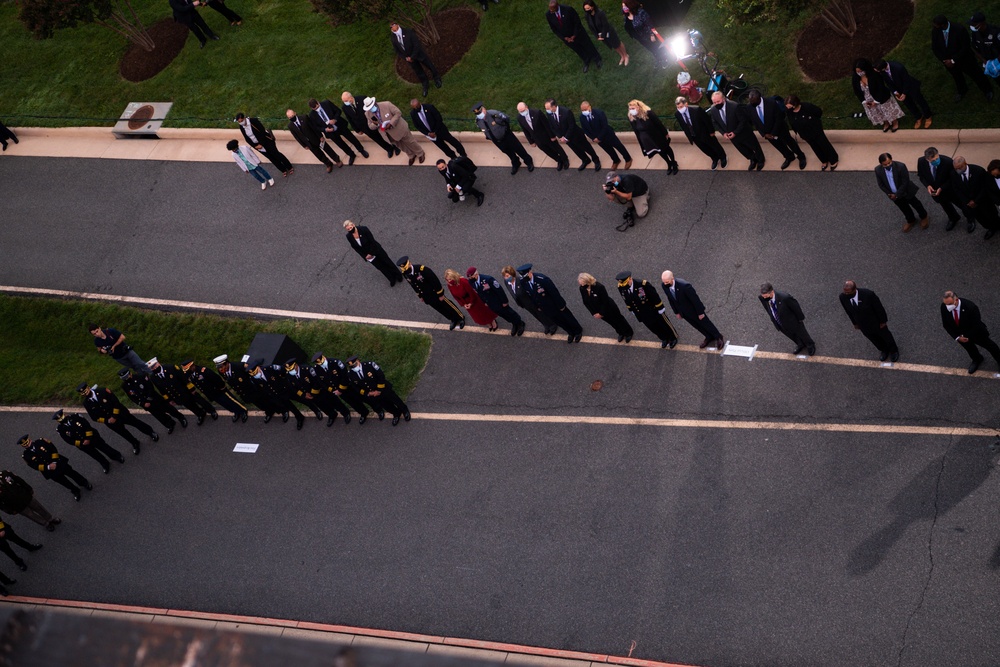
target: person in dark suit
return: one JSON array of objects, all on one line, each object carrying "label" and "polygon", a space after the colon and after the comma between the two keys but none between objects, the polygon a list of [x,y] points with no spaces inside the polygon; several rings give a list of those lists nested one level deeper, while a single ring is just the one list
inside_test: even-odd
[{"label": "person in dark suit", "polygon": [[346,231],[346,238],[352,249],[367,262],[379,270],[390,281],[390,287],[402,281],[402,277],[397,267],[390,259],[386,252],[366,226],[357,226],[350,220],[345,220],[342,225]]},{"label": "person in dark suit", "polygon": [[856,282],[852,280],[847,280],[839,297],[844,309],[855,329],[860,330],[865,337],[880,351],[880,361],[885,361],[888,357],[893,363],[899,360],[899,351],[895,340],[887,324],[888,316],[878,296],[871,290],[857,287]]},{"label": "person in dark suit", "polygon": [[673,349],[678,342],[677,333],[665,314],[665,307],[657,291],[653,285],[644,279],[636,284],[630,271],[623,271],[615,275],[619,292],[625,302],[627,309],[655,335],[660,339],[661,349],[668,348]]},{"label": "person in dark suit", "polygon": [[219,40],[219,36],[211,29],[197,11],[197,7],[206,4],[198,0],[169,0],[175,22],[185,25],[200,43],[200,47],[204,48],[208,39]]},{"label": "person in dark suit", "polygon": [[614,28],[610,24],[604,11],[597,7],[596,0],[585,0],[583,7],[587,24],[593,35],[608,48],[617,52],[620,57],[619,65],[628,66],[629,58],[626,48]]},{"label": "person in dark suit", "polygon": [[995,206],[1000,207],[1000,159],[993,159],[988,164],[986,170],[989,176],[987,180],[988,188],[992,201]]},{"label": "person in dark suit", "polygon": [[680,95],[675,101],[676,110],[675,117],[690,144],[696,145],[702,152],[712,160],[711,170],[715,170],[719,165],[724,168],[728,165],[726,152],[716,137],[713,123],[706,111],[699,106],[690,106],[688,98]]},{"label": "person in dark suit", "polygon": [[567,306],[565,301],[551,279],[543,274],[533,272],[531,263],[518,266],[517,271],[523,281],[523,287],[537,308],[543,312],[554,322],[568,332],[567,343],[580,343],[583,331],[582,327]]},{"label": "person in dark suit", "polygon": [[431,104],[422,104],[415,98],[410,101],[411,110],[410,114],[414,127],[437,146],[447,157],[455,159],[456,155],[466,156],[466,151],[460,141],[452,135],[446,126],[439,111]]},{"label": "person in dark suit", "polygon": [[[558,105],[555,99],[549,98],[545,103],[545,109],[554,139],[568,145],[571,149],[581,160],[582,164],[578,167],[578,171],[583,171],[593,161],[595,171],[600,171],[601,167],[597,153],[588,141],[585,134],[576,123],[574,115],[567,107]],[[563,166],[568,169],[568,162]]]},{"label": "person in dark suit", "polygon": [[984,94],[988,101],[992,101],[994,93],[989,78],[985,75],[972,50],[968,32],[961,24],[950,22],[943,14],[932,18],[931,48],[936,58],[942,62],[955,82],[957,91],[954,101],[959,102],[969,90],[964,76],[968,75]]},{"label": "person in dark suit", "polygon": [[887,86],[898,101],[903,102],[915,119],[914,129],[931,127],[932,121],[932,112],[928,103],[921,90],[921,82],[909,73],[902,63],[880,59],[874,63],[874,70],[882,76]]},{"label": "person in dark suit", "polygon": [[539,109],[531,109],[523,102],[519,102],[517,106],[518,114],[517,120],[529,145],[538,148],[549,157],[556,162],[558,172],[562,170],[569,164],[568,156],[558,141],[552,141],[555,136],[545,113]]},{"label": "person in dark suit", "polygon": [[335,163],[338,168],[343,166],[340,157],[326,141],[324,136],[315,130],[306,116],[296,114],[293,109],[287,109],[286,116],[289,120],[288,129],[297,142],[304,148],[308,148],[317,159],[325,165],[327,173],[331,173]]},{"label": "person in dark suit", "polygon": [[470,167],[476,167],[468,157],[462,156],[451,159],[447,163],[441,158],[436,163],[437,169],[445,179],[449,198],[456,203],[465,200],[468,194],[475,198],[477,207],[482,205],[484,198],[484,193],[475,188],[476,175]]},{"label": "person in dark suit", "polygon": [[403,277],[409,284],[421,301],[434,309],[451,322],[449,330],[453,330],[457,327],[461,329],[465,328],[465,317],[456,305],[444,295],[444,291],[440,280],[432,270],[428,267],[411,263],[408,256],[402,256],[396,263]]},{"label": "person in dark suit", "polygon": [[511,175],[517,174],[523,160],[528,171],[532,172],[534,168],[533,160],[512,132],[509,119],[505,114],[497,110],[486,109],[483,102],[476,102],[471,109],[476,116],[476,124],[483,132],[486,137],[493,142],[496,147],[509,157],[512,165]]},{"label": "person in dark suit", "polygon": [[905,223],[902,231],[905,233],[911,230],[916,221],[914,210],[920,217],[920,225],[922,229],[927,229],[929,222],[927,212],[917,197],[918,188],[910,179],[906,164],[893,160],[891,154],[884,153],[879,156],[879,164],[875,169],[876,180],[879,187],[905,216]]},{"label": "person in dark suit", "polygon": [[785,159],[780,167],[784,171],[797,157],[800,170],[805,168],[807,163],[805,154],[791,135],[786,120],[785,105],[777,103],[773,98],[763,98],[758,90],[754,89],[748,95],[747,112],[754,127]]},{"label": "person in dark suit", "polygon": [[225,0],[208,0],[207,6],[224,16],[230,23],[230,25],[234,27],[242,24],[242,18],[239,14],[232,10],[225,4]]},{"label": "person in dark suit", "polygon": [[786,292],[776,291],[771,283],[763,283],[760,288],[759,300],[770,318],[776,329],[795,343],[796,347],[792,354],[798,355],[804,348],[811,357],[816,351],[816,345],[803,324],[805,317],[796,299]]},{"label": "person in dark suit", "polygon": [[955,208],[955,200],[952,188],[951,176],[954,172],[953,162],[951,158],[940,154],[936,147],[928,147],[924,153],[924,159],[918,161],[917,171],[919,180],[933,200],[940,205],[949,220],[944,230],[951,231],[962,218]]},{"label": "person in dark suit", "polygon": [[985,359],[978,348],[981,347],[987,350],[1000,366],[1000,346],[991,339],[988,329],[982,320],[979,307],[968,299],[960,299],[954,291],[949,290],[944,293],[940,309],[943,327],[966,351],[973,360],[968,369],[969,374],[974,374]]},{"label": "person in dark suit", "polygon": [[[347,118],[354,133],[366,135],[374,143],[387,152],[387,157],[391,158],[395,155],[399,155],[401,151],[387,142],[378,130],[373,130],[368,126],[368,122],[363,109],[350,92],[346,91],[342,93],[342,107],[343,115]],[[362,101],[367,96],[361,96]],[[367,157],[366,153],[361,153]]]},{"label": "person in dark suit", "polygon": [[19,144],[19,139],[14,132],[1,122],[0,123],[0,145],[2,145],[2,150],[6,151],[8,147],[8,140],[16,144]]},{"label": "person in dark suit", "polygon": [[745,110],[734,102],[727,100],[721,92],[717,91],[712,94],[712,107],[709,112],[716,130],[731,142],[743,156],[749,160],[748,171],[759,171],[763,169],[765,159],[759,143],[754,133]]},{"label": "person in dark suit", "polygon": [[294,173],[294,167],[287,158],[277,148],[273,133],[263,125],[258,117],[248,117],[241,112],[236,114],[234,120],[239,126],[246,143],[251,146],[266,157],[286,177]]},{"label": "person in dark suit", "polygon": [[357,156],[347,142],[351,142],[361,155],[368,159],[369,155],[358,140],[349,129],[349,121],[343,120],[341,109],[327,99],[321,102],[312,97],[308,103],[311,110],[308,117],[315,131],[323,136],[328,141],[333,141],[348,157],[348,164],[353,165]]},{"label": "person in dark suit", "polygon": [[621,159],[625,161],[625,170],[629,169],[632,164],[632,157],[613,129],[609,125],[606,114],[600,109],[594,109],[588,101],[582,101],[581,108],[580,125],[585,135],[602,148],[613,161],[612,170],[618,170]]},{"label": "person in dark suit", "polygon": [[686,281],[680,279],[676,279],[671,271],[667,270],[660,275],[671,308],[676,315],[678,319],[683,319],[706,337],[699,347],[703,349],[714,342],[716,349],[721,350],[725,344],[724,337],[708,317],[704,306],[692,285]]},{"label": "person in dark suit", "polygon": [[510,295],[519,306],[527,311],[542,325],[545,335],[553,335],[558,331],[558,327],[552,319],[538,308],[528,294],[523,280],[519,278],[515,268],[511,265],[505,265],[501,271],[502,278]]},{"label": "person in dark suit", "polygon": [[413,30],[402,28],[394,22],[389,26],[392,34],[391,41],[397,56],[404,58],[411,67],[422,85],[422,94],[426,97],[429,91],[428,77],[424,70],[428,71],[437,88],[442,88],[442,80],[436,68],[427,55],[418,37]]},{"label": "person in dark suit", "polygon": [[622,314],[617,305],[610,297],[606,289],[595,277],[588,273],[579,273],[578,282],[583,303],[594,318],[602,320],[609,324],[618,333],[618,342],[630,343],[634,335],[634,330]]},{"label": "person in dark suit", "polygon": [[821,162],[821,171],[835,171],[839,164],[839,155],[825,134],[822,123],[822,109],[815,105],[803,102],[795,95],[790,95],[784,100],[789,124],[802,140],[808,144]]},{"label": "person in dark suit", "polygon": [[560,4],[555,0],[549,0],[546,17],[552,32],[558,37],[584,61],[583,73],[589,72],[589,66],[593,62],[599,70],[604,62],[586,32],[575,9],[567,5]]},{"label": "person in dark suit", "polygon": [[469,267],[466,272],[467,279],[482,301],[488,308],[498,316],[511,323],[512,327],[510,336],[521,336],[525,329],[525,323],[518,313],[511,307],[502,287],[494,277],[479,273],[476,267]]},{"label": "person in dark suit", "polygon": [[987,230],[984,240],[992,238],[1000,226],[1000,218],[990,193],[990,178],[985,169],[977,165],[968,164],[964,157],[956,156],[953,160],[954,172],[951,176],[952,188],[968,222],[967,231],[971,234],[975,229],[975,223],[979,222]]}]

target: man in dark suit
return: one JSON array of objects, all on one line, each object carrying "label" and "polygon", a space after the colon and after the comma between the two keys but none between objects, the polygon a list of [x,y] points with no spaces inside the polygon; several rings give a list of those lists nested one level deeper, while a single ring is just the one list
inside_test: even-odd
[{"label": "man in dark suit", "polygon": [[886,312],[877,295],[871,290],[857,287],[855,281],[849,280],[844,283],[843,292],[839,295],[840,301],[855,329],[860,330],[866,338],[873,343],[880,352],[880,361],[885,361],[889,357],[893,363],[899,360],[899,354],[897,344],[887,324],[888,318]]},{"label": "man in dark suit", "polygon": [[497,110],[486,109],[483,102],[476,102],[471,109],[476,116],[476,124],[498,149],[508,156],[512,163],[511,175],[517,174],[522,160],[530,173],[534,170],[533,160],[514,135],[510,127],[509,118],[503,113]]},{"label": "man in dark suit", "polygon": [[972,50],[968,31],[960,24],[951,22],[942,14],[931,19],[933,24],[931,46],[933,53],[944,65],[955,82],[957,90],[954,101],[959,102],[969,90],[964,75],[969,76],[984,93],[988,101],[992,101],[994,93],[989,78],[985,75]]},{"label": "man in dark suit", "polygon": [[367,226],[357,226],[350,220],[344,220],[343,225],[346,232],[346,237],[352,249],[367,262],[380,271],[390,281],[390,288],[403,280],[399,271]]},{"label": "man in dark suit", "polygon": [[971,234],[975,229],[975,225],[977,221],[987,229],[984,240],[991,239],[1000,226],[1000,217],[992,200],[989,187],[990,177],[984,168],[977,165],[968,164],[963,156],[956,156],[953,160],[954,172],[951,176],[952,187],[956,199],[959,203],[968,222],[967,231]]},{"label": "man in dark suit", "polygon": [[630,271],[622,271],[616,275],[618,289],[628,310],[655,335],[661,340],[661,348],[674,348],[678,341],[676,332],[665,313],[665,307],[657,291],[653,285],[644,279],[636,284]]},{"label": "man in dark suit", "polygon": [[712,120],[706,111],[699,106],[690,106],[688,98],[680,95],[675,101],[676,111],[675,116],[679,125],[691,144],[695,145],[712,160],[711,170],[715,170],[720,164],[723,169],[727,166],[727,154],[715,135],[715,130]]},{"label": "man in dark suit", "polygon": [[[373,130],[368,126],[368,122],[361,104],[359,104],[350,92],[346,91],[342,93],[342,104],[343,115],[347,118],[351,128],[355,133],[364,134],[378,146],[387,152],[387,157],[391,158],[395,155],[399,155],[401,151],[387,142],[378,130]],[[367,96],[361,96],[362,101]]]},{"label": "man in dark suit", "polygon": [[684,280],[676,279],[672,271],[666,270],[660,275],[670,306],[678,319],[683,319],[706,337],[699,347],[703,349],[714,342],[717,349],[721,350],[725,344],[724,337],[708,317],[704,306],[692,285]]},{"label": "man in dark suit", "polygon": [[874,65],[875,71],[880,74],[891,91],[898,100],[904,103],[915,119],[914,129],[931,127],[932,121],[932,111],[921,90],[921,82],[909,73],[901,62],[878,60]]},{"label": "man in dark suit", "polygon": [[784,104],[779,104],[772,98],[763,98],[758,90],[751,90],[748,96],[748,105],[747,112],[754,127],[784,158],[780,168],[784,171],[797,157],[800,171],[806,167],[806,156],[790,133],[786,120]]},{"label": "man in dark suit", "polygon": [[357,156],[346,141],[351,142],[366,159],[370,156],[350,130],[349,122],[343,119],[341,109],[334,104],[329,99],[320,102],[313,98],[308,103],[311,110],[308,117],[312,127],[329,141],[333,141],[349,157],[348,164],[353,165]]},{"label": "man in dark suit", "polygon": [[974,374],[985,359],[977,347],[982,347],[987,350],[1000,366],[1000,346],[991,339],[989,332],[981,317],[979,308],[972,302],[967,299],[960,299],[954,291],[949,290],[944,293],[940,307],[943,327],[966,351],[973,361],[968,369],[969,374]]},{"label": "man in dark suit", "polygon": [[519,102],[517,106],[518,114],[517,120],[529,145],[538,148],[557,163],[557,171],[563,170],[569,163],[567,154],[558,141],[551,141],[555,136],[544,112],[538,109],[531,109],[523,102]]},{"label": "man in dark suit", "polygon": [[292,135],[301,146],[309,149],[316,158],[326,166],[327,173],[332,172],[334,162],[338,167],[342,167],[342,162],[339,156],[326,141],[324,136],[313,128],[306,116],[296,114],[293,109],[287,109],[286,116],[289,120],[288,129]]},{"label": "man in dark suit", "polygon": [[567,5],[560,4],[555,0],[549,0],[546,17],[552,31],[558,37],[584,61],[583,73],[589,72],[590,63],[594,62],[599,70],[602,66],[603,62],[599,54],[589,37],[575,9]]},{"label": "man in dark suit", "polygon": [[175,22],[185,25],[200,43],[200,48],[204,48],[208,39],[219,40],[219,36],[211,29],[197,11],[197,7],[207,4],[197,0],[169,0]]},{"label": "man in dark suit", "polygon": [[[595,171],[600,171],[601,167],[597,153],[588,141],[585,134],[576,123],[574,115],[567,107],[559,106],[553,98],[549,98],[545,103],[545,108],[551,130],[554,136],[552,141],[559,141],[568,145],[583,163],[578,167],[578,171],[583,171],[592,161],[595,166]],[[568,162],[564,167],[568,168]]]},{"label": "man in dark suit", "polygon": [[265,127],[258,117],[246,117],[243,112],[236,114],[234,120],[239,126],[246,143],[262,154],[287,177],[294,173],[294,167],[287,158],[277,148],[275,139],[272,132]]},{"label": "man in dark suit", "polygon": [[951,231],[962,218],[955,208],[955,201],[951,179],[954,169],[953,162],[950,157],[940,155],[938,149],[929,146],[924,153],[924,159],[918,161],[918,178],[933,200],[939,204],[949,219],[945,231]]},{"label": "man in dark suit", "polygon": [[468,157],[462,156],[451,159],[447,163],[441,158],[436,163],[437,169],[445,179],[449,198],[454,202],[465,201],[467,195],[472,195],[476,200],[477,207],[482,205],[485,195],[474,187],[476,176],[473,170],[475,166]]},{"label": "man in dark suit", "polygon": [[712,96],[713,107],[709,112],[716,130],[731,142],[743,156],[749,160],[748,171],[759,171],[763,169],[765,159],[759,143],[754,133],[745,110],[734,102],[727,100],[721,92],[716,91]]},{"label": "man in dark suit", "polygon": [[890,153],[884,153],[879,156],[879,165],[874,169],[878,186],[906,217],[902,232],[910,232],[916,221],[914,210],[920,217],[920,225],[922,229],[927,229],[929,222],[927,212],[917,197],[918,188],[910,179],[906,165],[898,161],[894,161]]},{"label": "man in dark suit", "polygon": [[8,140],[13,141],[13,143],[18,144],[19,140],[15,133],[1,122],[0,123],[0,145],[2,145],[2,150],[6,151],[8,147]]},{"label": "man in dark suit", "polygon": [[580,343],[583,331],[582,327],[567,306],[565,301],[551,279],[543,274],[533,272],[531,263],[518,266],[517,271],[521,277],[525,290],[537,308],[551,318],[553,322],[564,329],[568,334],[567,343]]},{"label": "man in dark suit", "polygon": [[811,357],[816,351],[815,343],[803,324],[805,317],[796,299],[786,292],[776,291],[771,283],[763,283],[760,288],[759,300],[770,318],[776,329],[795,343],[796,347],[792,354],[798,355],[804,348]]},{"label": "man in dark suit", "polygon": [[444,123],[441,114],[433,104],[422,104],[415,98],[410,101],[411,110],[410,114],[414,127],[437,146],[448,158],[456,158],[456,150],[458,155],[465,156],[466,152],[460,141],[452,135]]},{"label": "man in dark suit", "polygon": [[422,93],[425,98],[429,91],[428,75],[423,69],[427,69],[437,88],[442,88],[442,80],[437,70],[426,53],[417,35],[410,29],[404,29],[394,22],[389,26],[392,34],[391,41],[397,56],[404,58],[411,67],[422,85]]},{"label": "man in dark suit", "polygon": [[624,169],[629,169],[632,164],[632,157],[613,129],[609,125],[606,114],[601,110],[592,107],[588,101],[582,101],[581,108],[580,125],[585,135],[601,147],[609,156],[613,162],[611,169],[618,170],[621,159],[625,161]]},{"label": "man in dark suit", "polygon": [[479,273],[476,267],[469,267],[466,272],[466,277],[481,299],[491,311],[512,324],[510,336],[519,336],[523,334],[525,327],[525,323],[518,313],[511,307],[502,287],[497,279],[491,276]]}]

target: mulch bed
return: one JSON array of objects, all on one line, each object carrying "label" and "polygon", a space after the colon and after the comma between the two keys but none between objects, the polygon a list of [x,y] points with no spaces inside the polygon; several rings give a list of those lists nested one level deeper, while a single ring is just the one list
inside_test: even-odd
[{"label": "mulch bed", "polygon": [[863,57],[873,62],[883,57],[898,45],[913,20],[914,8],[911,0],[853,0],[853,11],[859,27],[853,38],[845,38],[835,33],[822,17],[818,16],[804,28],[797,41],[796,54],[801,68],[806,77],[814,81],[829,81],[839,79],[852,73],[854,60]]},{"label": "mulch bed", "polygon": [[121,76],[131,82],[139,82],[151,78],[166,68],[177,56],[185,45],[189,31],[185,25],[176,22],[171,18],[164,18],[152,25],[147,29],[155,44],[154,50],[150,52],[139,46],[130,42],[127,50],[120,61],[119,70]]},{"label": "mulch bed", "polygon": [[[433,45],[423,44],[424,49],[440,74],[442,76],[458,63],[475,42],[478,36],[480,21],[480,13],[470,8],[461,7],[445,10],[432,16],[440,36],[439,42]],[[411,66],[403,58],[397,57],[395,67],[398,76],[409,83],[418,83],[419,81]]]}]

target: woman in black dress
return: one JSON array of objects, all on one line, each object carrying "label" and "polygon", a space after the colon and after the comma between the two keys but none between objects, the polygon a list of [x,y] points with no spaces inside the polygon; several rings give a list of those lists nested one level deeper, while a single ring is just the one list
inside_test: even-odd
[{"label": "woman in black dress", "polygon": [[649,158],[653,158],[657,153],[668,163],[668,175],[676,174],[678,170],[678,165],[670,145],[668,131],[650,107],[639,100],[633,99],[628,104],[629,121],[636,136],[643,154]]},{"label": "woman in black dress", "polygon": [[615,302],[610,298],[605,287],[597,281],[595,277],[587,273],[579,273],[578,282],[583,303],[591,314],[597,319],[601,319],[613,327],[618,334],[618,341],[630,342],[634,334],[634,330],[622,314]]},{"label": "woman in black dress", "polygon": [[665,68],[670,65],[665,48],[658,38],[652,19],[648,13],[637,0],[623,0],[622,9],[625,19],[624,25],[627,33],[638,42],[652,54],[660,66]]},{"label": "woman in black dress", "polygon": [[802,102],[797,95],[790,95],[785,100],[785,105],[790,126],[812,149],[822,164],[821,170],[825,171],[829,167],[831,171],[835,171],[839,162],[839,156],[825,134],[822,124],[822,109],[815,105]]},{"label": "woman in black dress", "polygon": [[589,29],[597,39],[610,49],[616,51],[620,58],[619,65],[627,66],[629,62],[629,57],[625,47],[614,29],[610,24],[604,11],[598,8],[595,0],[585,0],[583,7]]}]

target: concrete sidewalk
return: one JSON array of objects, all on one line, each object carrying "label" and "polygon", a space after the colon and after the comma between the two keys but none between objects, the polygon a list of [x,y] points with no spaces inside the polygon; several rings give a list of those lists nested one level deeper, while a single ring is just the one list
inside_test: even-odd
[{"label": "concrete sidewalk", "polygon": [[[239,129],[160,129],[158,140],[137,138],[116,139],[108,127],[84,127],[80,128],[14,128],[22,142],[11,145],[1,156],[63,157],[206,162],[233,162],[224,144],[233,138],[243,141]],[[935,146],[945,156],[963,155],[968,161],[985,167],[991,159],[1000,158],[1000,129],[936,130],[900,130],[896,134],[873,130],[831,130],[826,133],[841,156],[838,171],[872,171],[877,164],[877,155],[887,151],[914,171],[926,147]],[[479,132],[455,132],[474,162],[483,167],[509,167],[509,160]],[[682,170],[709,170],[710,160],[696,148],[688,144],[681,132],[671,131],[672,147]],[[286,130],[275,131],[280,150],[295,164],[319,164],[314,156],[295,142]],[[389,159],[382,150],[363,137],[359,137],[370,154],[368,160],[359,156],[354,166],[406,166],[406,154]],[[620,132],[619,136],[634,157],[633,170],[666,169],[666,162],[658,157],[652,161],[642,156],[633,133]],[[746,171],[747,161],[723,138],[729,158],[728,171]],[[778,171],[783,158],[765,141],[761,140],[766,159],[765,171]],[[445,156],[421,135],[414,133],[425,148],[427,159],[421,166],[433,167],[436,160]],[[555,169],[555,164],[539,150],[525,145],[538,167]],[[820,171],[820,164],[807,146],[803,144],[808,160],[807,171]],[[600,147],[601,171],[610,170],[611,162]],[[567,149],[573,170],[580,161]],[[265,169],[275,171],[265,159]],[[798,171],[796,162],[787,171]]]}]

